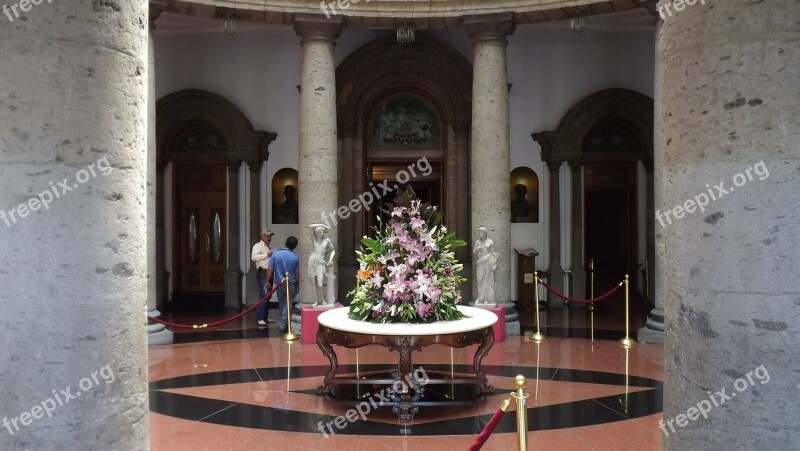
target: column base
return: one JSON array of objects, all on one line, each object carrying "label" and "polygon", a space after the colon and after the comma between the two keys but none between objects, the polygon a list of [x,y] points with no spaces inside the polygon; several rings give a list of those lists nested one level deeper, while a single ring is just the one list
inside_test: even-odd
[{"label": "column base", "polygon": [[[556,290],[561,291],[561,288],[564,287],[565,273],[560,270],[556,271],[547,271],[549,274],[547,284]],[[547,291],[547,304],[548,308],[566,308],[566,302],[561,298]]]},{"label": "column base", "polygon": [[654,308],[648,317],[645,327],[641,328],[637,333],[637,338],[640,343],[664,344],[664,314],[663,310]]},{"label": "column base", "polygon": [[[570,297],[578,299],[588,299],[589,296],[586,289],[587,273],[585,270],[573,270],[570,274]],[[577,303],[571,303],[567,305],[571,308],[584,308],[589,304]]]},{"label": "column base", "polygon": [[244,292],[244,298],[243,305],[251,305],[256,303],[260,298],[260,294],[256,277],[256,270],[251,270],[243,275],[245,285]]},{"label": "column base", "polygon": [[510,301],[506,302],[498,302],[498,305],[503,305],[505,308],[505,322],[508,323],[519,321],[518,313],[516,310],[516,306],[513,302]]},{"label": "column base", "polygon": [[[151,322],[148,321],[147,328],[148,346],[153,346],[169,344],[173,344],[173,332],[167,329],[163,324]],[[162,314],[157,310],[148,310],[148,316],[158,318]]]},{"label": "column base", "polygon": [[241,287],[242,274],[238,271],[230,271],[225,274],[225,308],[240,308],[242,304]]}]

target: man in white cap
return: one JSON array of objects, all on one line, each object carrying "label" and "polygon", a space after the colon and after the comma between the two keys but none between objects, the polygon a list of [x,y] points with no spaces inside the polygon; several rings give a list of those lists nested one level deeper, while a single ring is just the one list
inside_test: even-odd
[{"label": "man in white cap", "polygon": [[[267,293],[267,285],[266,274],[270,257],[273,255],[269,245],[274,234],[270,229],[264,229],[261,234],[261,239],[253,246],[251,254],[251,260],[255,263],[257,272],[256,277],[259,288],[259,300],[263,298]],[[268,305],[269,301],[262,304],[257,310],[257,324],[260,326],[266,326],[267,323],[272,323],[275,321],[268,318]]]}]

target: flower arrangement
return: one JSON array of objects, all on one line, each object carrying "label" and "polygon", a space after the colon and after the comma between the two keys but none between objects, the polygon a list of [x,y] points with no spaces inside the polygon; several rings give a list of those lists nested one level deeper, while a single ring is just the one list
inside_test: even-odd
[{"label": "flower arrangement", "polygon": [[448,234],[446,227],[440,225],[441,217],[436,208],[412,199],[413,191],[405,193],[405,205],[398,205],[393,208],[390,221],[375,228],[376,235],[375,239],[363,237],[361,250],[356,252],[360,268],[357,277],[357,286],[347,295],[353,299],[349,307],[349,318],[357,320],[381,323],[429,323],[437,321],[462,319],[463,315],[455,306],[461,301],[457,286],[466,279],[459,276],[463,266],[457,262],[453,249],[465,245],[464,241],[455,239],[454,234]]}]

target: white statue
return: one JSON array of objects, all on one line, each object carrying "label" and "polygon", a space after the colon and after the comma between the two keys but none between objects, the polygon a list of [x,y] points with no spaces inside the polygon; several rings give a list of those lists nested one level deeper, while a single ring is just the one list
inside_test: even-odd
[{"label": "white statue", "polygon": [[[308,261],[308,273],[314,287],[315,305],[332,305],[335,301],[335,293],[333,263],[335,255],[335,249],[330,239],[324,236],[329,229],[329,227],[323,224],[311,224],[310,226],[313,249]],[[325,285],[327,285],[327,297],[326,294]]]},{"label": "white statue", "polygon": [[476,267],[478,294],[475,304],[492,304],[496,303],[496,286],[495,273],[497,269],[497,261],[500,253],[494,253],[494,248],[493,241],[487,237],[486,227],[478,227],[479,237],[475,242],[473,252],[476,258]]}]

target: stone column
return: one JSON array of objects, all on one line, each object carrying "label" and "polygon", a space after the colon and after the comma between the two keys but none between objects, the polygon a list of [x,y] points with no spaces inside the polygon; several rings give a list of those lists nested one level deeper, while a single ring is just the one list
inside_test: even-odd
[{"label": "stone column", "polygon": [[[159,276],[157,264],[158,246],[156,221],[157,221],[157,189],[157,177],[156,114],[155,67],[154,40],[153,32],[156,26],[155,21],[164,9],[164,5],[160,5],[156,2],[150,2],[149,7],[148,63],[147,136],[147,278],[147,315],[151,317],[159,317],[158,303],[160,290],[158,286],[162,282]],[[155,345],[168,344],[173,342],[173,333],[163,325],[158,323],[147,321],[148,345]]]},{"label": "stone column", "polygon": [[[572,186],[572,194],[571,205],[572,213],[571,248],[571,264],[570,269],[571,297],[582,299],[587,298],[586,288],[587,278],[584,262],[583,237],[584,233],[583,213],[583,199],[584,195],[583,188],[582,162],[578,161],[569,161],[569,166],[571,170]],[[586,304],[573,303],[570,307],[582,307]]]},{"label": "stone column", "polygon": [[[506,321],[515,321],[517,316],[510,298],[510,195],[509,191],[510,177],[510,142],[507,69],[507,37],[516,29],[512,13],[502,13],[465,17],[465,26],[474,43],[471,154],[471,192],[472,214],[471,220],[472,238],[478,237],[478,227],[485,226],[499,256],[496,275],[496,301],[506,306]],[[473,298],[477,298],[477,284],[472,285]],[[474,270],[471,278],[476,279]]]},{"label": "stone column", "polygon": [[[248,269],[245,274],[245,297],[244,304],[249,304],[257,302],[259,298],[259,292],[257,288],[255,265],[249,260],[249,254],[251,247],[260,239],[261,229],[261,210],[263,206],[263,200],[261,199],[260,180],[260,174],[263,162],[259,161],[248,161],[247,165],[249,173],[249,194],[250,200],[247,218],[249,222],[249,227],[248,242],[244,247],[248,251],[247,266]],[[284,245],[276,240],[269,245],[273,250]]]},{"label": "stone column", "polygon": [[240,215],[239,174],[241,163],[240,161],[228,162],[228,222],[228,230],[226,235],[228,242],[228,254],[227,269],[225,275],[225,308],[236,308],[240,307],[242,298],[242,291],[241,286],[242,274],[240,270],[240,238],[239,227]]},{"label": "stone column", "polygon": [[302,57],[300,107],[299,192],[300,203],[298,237],[299,245],[296,251],[300,255],[301,265],[300,302],[313,304],[314,300],[305,269],[306,263],[311,252],[310,224],[324,222],[322,214],[332,217],[328,223],[333,227],[329,234],[333,242],[337,242],[338,230],[333,221],[338,219],[335,213],[338,207],[337,125],[334,41],[340,34],[343,24],[341,17],[328,19],[321,15],[295,14],[294,25],[297,35],[302,37]]},{"label": "stone column", "polygon": [[663,343],[664,337],[664,315],[663,278],[657,279],[655,275],[660,267],[656,264],[655,253],[655,236],[660,236],[660,233],[656,234],[656,227],[661,228],[655,224],[654,201],[654,170],[652,162],[644,162],[647,176],[647,247],[649,287],[646,287],[648,299],[653,303],[654,307],[648,316],[645,327],[638,330],[637,340],[644,343]]},{"label": "stone column", "polygon": [[[564,272],[561,266],[561,236],[560,231],[561,223],[560,200],[560,169],[562,161],[556,161],[548,160],[546,163],[548,168],[549,182],[549,197],[548,201],[549,207],[549,265],[547,271],[549,275],[547,283],[556,289],[560,291],[564,284]],[[565,304],[564,300],[547,291],[548,306],[552,308],[563,308]]]},{"label": "stone column", "polygon": [[[0,263],[0,397],[3,417],[8,416],[8,426],[2,426],[2,449],[59,449],[76,444],[85,449],[140,449],[148,444],[147,340],[143,316],[147,308],[147,183],[148,3],[140,0],[113,3],[113,7],[89,0],[75,0],[68,2],[39,3],[17,8],[20,17],[3,18],[0,53],[3,57],[3,75],[0,79],[0,150],[0,242],[3,248]],[[52,400],[57,392],[69,389],[74,399],[61,405]],[[42,414],[41,403],[53,404],[52,416]]]},{"label": "stone column", "polygon": [[[666,423],[665,449],[669,450],[702,449],[796,449],[800,439],[800,418],[797,414],[798,378],[800,371],[800,277],[800,209],[796,208],[800,183],[797,145],[800,141],[800,54],[799,1],[750,2],[734,0],[688,6],[667,16],[657,31],[655,133],[656,206],[665,225],[657,224],[657,296],[663,296],[665,312],[664,420],[673,420],[673,429]],[[720,401],[719,389],[732,398],[697,421],[686,420],[686,414],[700,402]],[[707,203],[702,212],[696,204]]]}]

